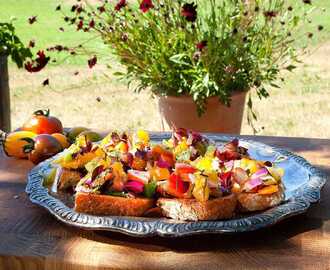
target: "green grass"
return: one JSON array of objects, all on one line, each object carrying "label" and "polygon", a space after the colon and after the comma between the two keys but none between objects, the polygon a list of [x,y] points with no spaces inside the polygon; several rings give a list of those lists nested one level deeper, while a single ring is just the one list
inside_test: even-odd
[{"label": "green grass", "polygon": [[[74,26],[69,26],[64,22],[62,13],[54,10],[58,4],[62,4],[62,8],[64,12],[69,13],[70,6],[58,0],[2,0],[0,3],[0,21],[8,21],[12,18],[16,18],[14,22],[17,32],[24,44],[28,44],[29,41],[33,39],[36,41],[36,46],[35,51],[40,48],[44,48],[58,44],[69,46],[76,46],[82,42],[94,37],[90,34],[76,31]],[[64,64],[79,65],[86,64],[87,56],[79,56],[66,58],[64,55],[59,58],[64,61]],[[95,39],[88,43],[90,49],[104,50],[106,55],[106,46],[99,39]],[[31,25],[27,22],[30,16],[37,16],[37,22]],[[66,30],[62,33],[58,28],[62,27]]]}]

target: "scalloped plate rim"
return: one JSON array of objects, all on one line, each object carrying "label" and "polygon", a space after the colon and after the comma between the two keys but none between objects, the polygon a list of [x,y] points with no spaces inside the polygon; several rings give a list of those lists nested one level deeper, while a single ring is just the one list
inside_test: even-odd
[{"label": "scalloped plate rim", "polygon": [[[210,139],[221,142],[231,140],[237,137],[242,142],[254,145],[257,148],[267,148],[274,152],[278,153],[289,159],[293,159],[296,163],[303,167],[310,173],[309,181],[304,185],[312,190],[306,195],[304,191],[299,197],[295,195],[287,201],[280,205],[265,211],[250,216],[237,219],[213,221],[183,222],[176,222],[172,220],[164,218],[155,219],[109,216],[94,216],[75,212],[74,210],[64,205],[64,203],[49,194],[47,189],[42,184],[43,178],[40,171],[50,163],[56,156],[41,163],[32,169],[28,175],[28,182],[26,187],[26,191],[29,195],[31,202],[39,205],[47,210],[60,221],[68,225],[89,230],[112,231],[138,237],[147,237],[157,235],[163,237],[176,237],[208,233],[225,234],[239,233],[257,230],[266,227],[272,226],[286,218],[306,212],[312,203],[317,203],[320,199],[320,192],[327,179],[326,175],[318,169],[314,167],[303,158],[290,152],[290,151],[249,139],[240,138],[240,136],[234,136],[214,134],[206,134]],[[170,133],[164,133],[151,134],[152,140],[160,140],[168,137]],[[74,221],[67,215],[76,216]],[[47,202],[53,202],[49,205]],[[311,186],[312,180],[314,185]]]}]

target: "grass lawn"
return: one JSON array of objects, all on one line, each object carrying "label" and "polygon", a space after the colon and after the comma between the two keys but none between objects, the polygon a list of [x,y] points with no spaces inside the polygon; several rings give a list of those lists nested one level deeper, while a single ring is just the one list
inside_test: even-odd
[{"label": "grass lawn", "polygon": [[[112,71],[107,69],[104,64],[109,60],[104,56],[102,64],[91,70],[86,67],[86,58],[77,57],[68,59],[62,65],[50,67],[38,74],[28,74],[10,64],[11,105],[13,127],[18,127],[29,115],[33,111],[40,108],[49,108],[53,114],[59,116],[66,126],[87,126],[97,129],[132,129],[140,127],[152,130],[161,130],[161,122],[158,112],[156,100],[151,97],[149,93],[135,94],[127,90],[126,86],[115,80],[112,75]],[[317,12],[313,25],[323,24],[325,28],[322,34],[314,40],[314,48],[318,48],[312,55],[304,57],[305,63],[293,74],[285,73],[286,82],[281,85],[281,89],[273,89],[269,99],[260,101],[256,98],[255,103],[259,116],[258,126],[264,128],[260,130],[260,135],[296,136],[330,138],[330,63],[327,59],[330,54],[330,0],[313,0],[314,4],[327,10]],[[88,38],[85,34],[78,33],[65,27],[65,32],[59,32],[59,27],[63,26],[61,14],[54,11],[59,1],[53,0],[8,0],[0,2],[0,21],[8,20],[12,15],[17,18],[15,23],[18,33],[26,43],[33,38],[37,40],[37,47],[43,47],[59,43],[71,45]],[[99,41],[95,40],[90,44],[92,48],[98,47],[106,50],[106,46]],[[38,22],[30,26],[27,22],[27,17],[37,15]],[[250,135],[252,131],[245,119],[242,132]],[[50,78],[50,86],[44,87],[40,84],[46,78]],[[313,30],[312,25],[308,24],[305,29]],[[79,75],[74,75],[75,71],[79,71]]]}]

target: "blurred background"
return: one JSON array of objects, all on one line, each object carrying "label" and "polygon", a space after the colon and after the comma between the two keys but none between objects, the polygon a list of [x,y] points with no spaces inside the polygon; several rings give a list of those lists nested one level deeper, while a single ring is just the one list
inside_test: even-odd
[{"label": "blurred background", "polygon": [[[71,46],[88,40],[91,51],[96,48],[103,48],[104,54],[99,58],[98,63],[92,70],[87,67],[87,57],[78,56],[67,58],[61,55],[58,63],[53,63],[40,73],[30,74],[23,70],[18,70],[13,63],[9,63],[11,99],[11,115],[13,128],[20,126],[30,115],[35,110],[49,108],[52,114],[60,118],[65,126],[84,126],[100,130],[142,128],[155,131],[163,129],[158,111],[157,100],[146,91],[139,94],[130,91],[124,83],[119,81],[112,74],[116,71],[122,69],[111,56],[107,54],[107,48],[101,41],[80,32],[76,32],[74,27],[67,26],[63,20],[63,15],[55,10],[60,3],[63,10],[69,10],[74,0],[0,0],[0,22],[8,21],[15,16],[14,24],[18,34],[24,43],[28,44],[31,40],[35,40],[36,48],[42,48],[59,44]],[[303,137],[330,138],[330,0],[314,0],[313,4],[317,7],[304,31],[317,32],[313,36],[312,44],[309,48],[309,53],[302,56],[303,64],[293,73],[287,72],[283,74],[284,82],[280,82],[280,88],[271,89],[271,97],[265,100],[254,99],[255,105],[259,119],[257,123],[259,130],[258,135],[290,136]],[[242,134],[254,134],[244,117]],[[38,16],[35,24],[29,24],[27,19],[31,16]],[[317,29],[318,24],[325,28],[319,33]],[[43,81],[49,79],[49,85],[44,86]]]}]

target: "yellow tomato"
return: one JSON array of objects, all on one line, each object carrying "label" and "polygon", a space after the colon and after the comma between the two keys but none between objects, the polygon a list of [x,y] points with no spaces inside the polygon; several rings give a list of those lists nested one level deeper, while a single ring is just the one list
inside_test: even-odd
[{"label": "yellow tomato", "polygon": [[68,148],[70,145],[68,138],[64,135],[60,133],[55,133],[50,136],[52,136],[60,143],[63,149]]},{"label": "yellow tomato", "polygon": [[32,132],[28,131],[15,131],[17,132],[12,132],[8,134],[6,134],[4,139],[1,143],[2,143],[4,151],[8,156],[10,156],[18,158],[27,158],[28,155],[24,152],[24,147],[29,143],[27,142],[22,139],[27,138],[32,139],[36,137],[36,134]]}]

